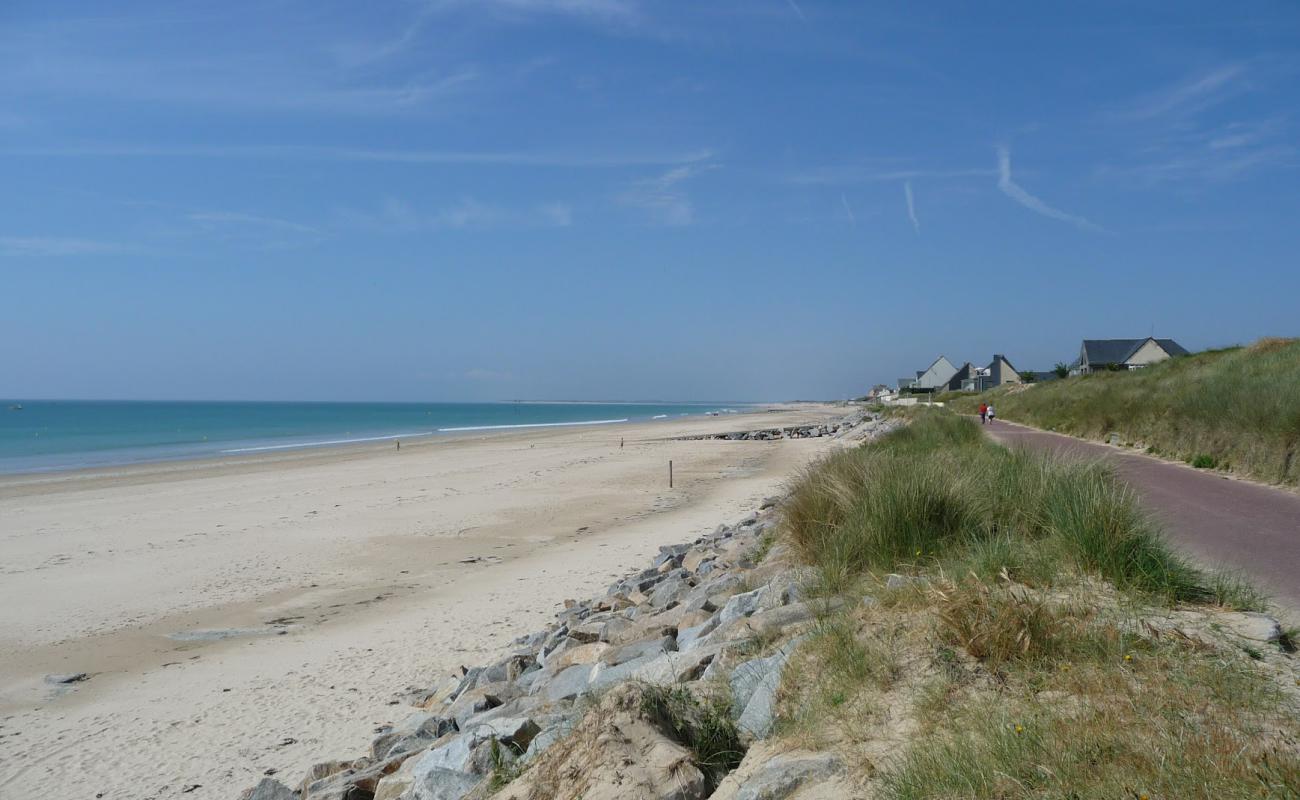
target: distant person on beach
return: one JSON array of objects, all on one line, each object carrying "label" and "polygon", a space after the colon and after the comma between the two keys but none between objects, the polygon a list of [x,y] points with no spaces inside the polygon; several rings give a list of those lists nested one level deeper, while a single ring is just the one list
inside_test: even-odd
[{"label": "distant person on beach", "polygon": [[987,418],[989,411],[989,406],[985,403],[981,403],[978,410],[979,415],[981,419],[981,424],[986,424]]},{"label": "distant person on beach", "polygon": [[995,418],[995,410],[993,404],[987,404],[987,415],[989,423],[993,422]]}]

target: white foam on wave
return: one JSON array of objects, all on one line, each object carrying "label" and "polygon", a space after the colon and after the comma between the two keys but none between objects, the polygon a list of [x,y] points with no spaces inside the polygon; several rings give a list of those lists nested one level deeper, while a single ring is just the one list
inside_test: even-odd
[{"label": "white foam on wave", "polygon": [[366,442],[391,440],[432,435],[433,432],[424,431],[411,433],[369,437],[332,440],[241,448],[222,450],[222,454],[231,454],[279,450]]},{"label": "white foam on wave", "polygon": [[658,415],[654,415],[653,419],[665,419],[669,416],[666,414],[662,414]]},{"label": "white foam on wave", "polygon": [[472,426],[443,428],[439,428],[437,432],[458,432],[534,428],[598,425],[629,422],[627,418],[621,419],[597,420],[568,422],[542,423]]}]

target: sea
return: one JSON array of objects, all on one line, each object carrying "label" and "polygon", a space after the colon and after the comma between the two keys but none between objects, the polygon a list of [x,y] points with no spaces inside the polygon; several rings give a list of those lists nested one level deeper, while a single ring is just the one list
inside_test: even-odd
[{"label": "sea", "polygon": [[581,402],[403,403],[371,402],[195,402],[14,400],[0,400],[0,474],[46,472],[196,458],[232,457],[291,450],[503,430],[554,427],[599,427],[635,421],[662,420],[692,415],[732,413],[745,409],[742,403]]}]

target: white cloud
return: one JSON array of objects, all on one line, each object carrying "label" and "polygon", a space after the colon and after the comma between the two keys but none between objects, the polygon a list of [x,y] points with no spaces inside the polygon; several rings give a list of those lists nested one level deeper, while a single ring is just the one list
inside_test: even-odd
[{"label": "white cloud", "polygon": [[1083,217],[1071,214],[1055,208],[1033,195],[1014,182],[1011,173],[1010,154],[1008,148],[1000,146],[997,150],[998,156],[998,187],[1003,193],[1023,206],[1043,216],[1072,224],[1081,229],[1101,232],[1105,230]]},{"label": "white cloud", "polygon": [[916,233],[920,233],[920,224],[916,212],[913,191],[911,181],[904,181],[903,186],[908,216]]},{"label": "white cloud", "polygon": [[624,204],[646,210],[656,223],[673,226],[683,226],[692,224],[694,220],[694,207],[684,185],[689,180],[714,167],[710,164],[690,164],[675,167],[658,176],[634,182],[618,199]]},{"label": "white cloud", "polygon": [[118,243],[62,237],[30,237],[0,236],[0,256],[64,256],[97,255],[127,252],[130,248]]},{"label": "white cloud", "polygon": [[795,0],[787,0],[788,5],[801,21],[806,23],[807,19],[803,10]]}]

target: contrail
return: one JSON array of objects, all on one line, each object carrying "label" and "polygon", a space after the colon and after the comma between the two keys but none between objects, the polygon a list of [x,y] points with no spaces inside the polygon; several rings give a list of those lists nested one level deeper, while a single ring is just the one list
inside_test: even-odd
[{"label": "contrail", "polygon": [[912,187],[910,181],[905,181],[903,185],[908,215],[916,233],[920,233],[920,225],[916,214]]},{"label": "contrail", "polygon": [[999,171],[998,188],[1006,195],[1027,208],[1041,215],[1072,224],[1082,229],[1106,233],[1106,230],[1083,217],[1071,214],[1050,206],[1040,199],[1032,195],[1012,180],[1009,149],[1000,145],[997,149]]},{"label": "contrail", "polygon": [[790,7],[803,22],[807,21],[804,13],[800,6],[793,0],[787,0],[787,2]]},{"label": "contrail", "polygon": [[853,226],[857,226],[856,218],[848,202],[845,194],[841,192],[841,199],[842,205],[848,216]]}]

